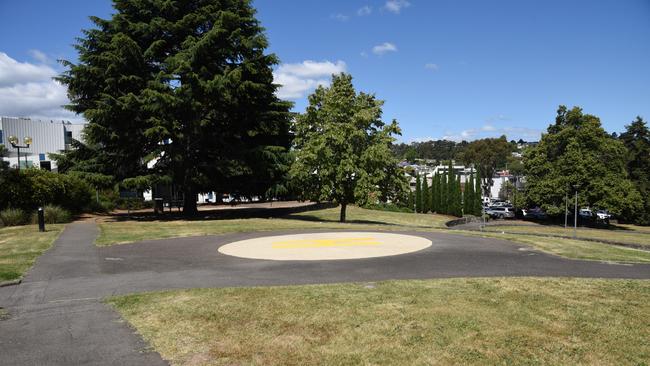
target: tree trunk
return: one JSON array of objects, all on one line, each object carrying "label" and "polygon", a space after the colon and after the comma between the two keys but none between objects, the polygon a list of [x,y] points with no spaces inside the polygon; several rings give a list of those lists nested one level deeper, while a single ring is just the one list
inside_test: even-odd
[{"label": "tree trunk", "polygon": [[197,206],[197,196],[190,184],[186,184],[183,188],[184,192],[183,203],[183,216],[188,217],[194,216],[198,213]]},{"label": "tree trunk", "polygon": [[340,218],[340,222],[345,222],[346,220],[346,210],[347,204],[348,203],[344,202],[342,204],[341,202]]}]

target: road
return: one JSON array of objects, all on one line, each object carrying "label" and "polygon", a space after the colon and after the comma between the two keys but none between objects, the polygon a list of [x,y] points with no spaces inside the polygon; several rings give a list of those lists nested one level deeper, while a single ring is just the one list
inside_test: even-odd
[{"label": "road", "polygon": [[0,322],[0,365],[162,365],[166,364],[112,309],[101,302],[107,296],[157,290],[206,287],[259,286],[434,278],[508,276],[543,276],[650,279],[650,265],[627,265],[565,259],[536,251],[526,246],[496,239],[471,237],[442,233],[404,232],[398,233],[424,237],[432,241],[432,246],[417,252],[389,257],[325,261],[275,261],[238,258],[221,254],[216,250],[222,245],[235,241],[270,235],[290,234],[297,231],[249,233],[158,240],[100,248],[92,245],[98,228],[91,222],[69,224],[51,249],[41,256],[20,285],[0,288],[0,305],[9,311],[9,319]]}]

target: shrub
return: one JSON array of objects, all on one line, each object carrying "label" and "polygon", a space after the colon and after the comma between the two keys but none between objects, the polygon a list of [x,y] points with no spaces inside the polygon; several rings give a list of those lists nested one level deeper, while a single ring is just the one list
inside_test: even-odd
[{"label": "shrub", "polygon": [[89,184],[78,177],[69,175],[56,173],[38,169],[24,169],[19,171],[15,170],[4,172],[0,175],[0,185],[3,189],[0,193],[0,208],[9,206],[22,209],[29,212],[35,210],[38,206],[50,204],[60,206],[72,212],[80,212],[90,204],[94,193]]},{"label": "shrub", "polygon": [[[44,208],[44,215],[45,223],[50,224],[67,223],[71,221],[71,215],[69,211],[57,205],[46,205]],[[32,217],[32,223],[38,223],[38,212],[35,212]]]},{"label": "shrub", "polygon": [[0,220],[4,226],[15,226],[24,224],[26,221],[26,215],[22,209],[8,208],[0,211]]}]

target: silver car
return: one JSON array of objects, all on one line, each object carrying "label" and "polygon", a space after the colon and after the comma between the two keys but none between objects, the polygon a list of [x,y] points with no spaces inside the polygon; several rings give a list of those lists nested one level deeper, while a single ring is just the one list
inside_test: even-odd
[{"label": "silver car", "polygon": [[486,214],[493,218],[499,218],[503,219],[508,218],[513,218],[515,217],[515,213],[512,208],[504,207],[496,207],[492,206],[492,207],[487,208],[485,212]]}]

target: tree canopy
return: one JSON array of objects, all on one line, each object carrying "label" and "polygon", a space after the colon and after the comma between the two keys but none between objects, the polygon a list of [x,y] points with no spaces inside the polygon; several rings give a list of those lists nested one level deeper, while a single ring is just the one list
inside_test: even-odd
[{"label": "tree canopy", "polygon": [[262,195],[287,173],[281,170],[289,145],[290,103],[281,101],[275,95],[277,86],[273,84],[272,66],[279,61],[274,55],[265,53],[268,41],[249,1],[198,0],[176,1],[154,0],[113,0],[115,12],[111,19],[90,18],[96,27],[84,31],[75,46],[79,54],[79,63],[62,62],[68,69],[57,79],[67,86],[71,102],[68,108],[83,115],[88,122],[86,133],[89,144],[100,144],[104,160],[113,176],[119,181],[127,179],[152,182],[163,179],[179,186],[184,193],[184,211],[189,214],[196,212],[196,193],[210,191],[233,192],[246,195]]},{"label": "tree canopy", "polygon": [[506,136],[502,136],[498,138],[488,138],[476,140],[469,143],[464,150],[461,156],[461,160],[467,165],[473,164],[483,178],[482,187],[482,192],[488,192],[493,183],[493,178],[498,168],[504,167],[513,150],[511,145],[507,140]]},{"label": "tree canopy", "polygon": [[627,168],[630,177],[640,194],[642,201],[642,207],[638,214],[634,219],[635,222],[646,225],[650,225],[650,131],[641,117],[637,117],[631,124],[626,126],[626,131],[622,133],[619,137],[627,149]]},{"label": "tree canopy", "polygon": [[296,158],[291,168],[291,176],[299,193],[303,198],[321,201],[330,200],[338,202],[341,206],[340,220],[345,222],[346,206],[351,203],[373,203],[381,198],[395,200],[406,193],[407,185],[405,177],[390,149],[394,136],[401,133],[396,121],[386,125],[381,119],[383,101],[379,100],[373,95],[355,91],[350,74],[333,75],[330,87],[319,86],[309,98],[309,104],[304,113],[297,116],[294,127]]},{"label": "tree canopy", "polygon": [[581,207],[607,208],[614,214],[629,217],[639,209],[641,197],[628,177],[626,169],[627,153],[624,144],[610,136],[601,126],[600,120],[596,116],[585,114],[577,106],[570,110],[563,106],[559,106],[555,123],[550,125],[537,146],[526,151],[524,162],[527,174],[526,179],[526,199],[529,206],[540,206],[550,214],[558,214],[564,212],[564,200],[567,193],[571,194],[577,190]]}]

